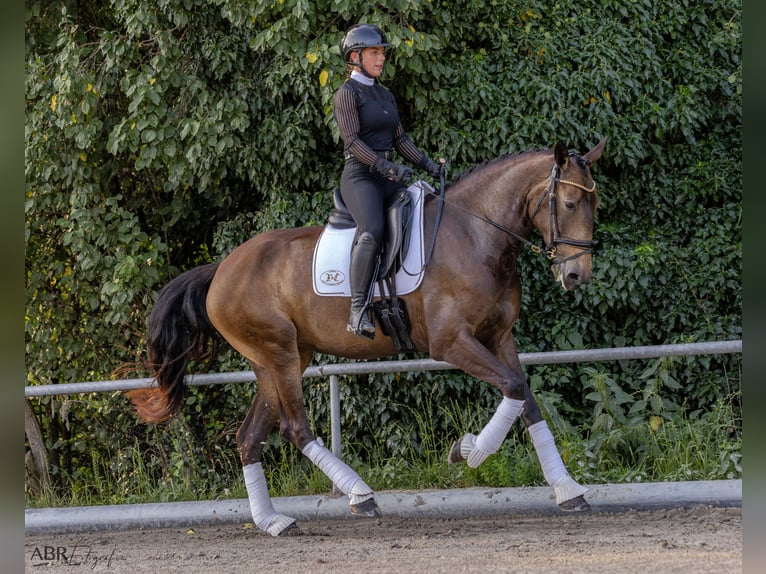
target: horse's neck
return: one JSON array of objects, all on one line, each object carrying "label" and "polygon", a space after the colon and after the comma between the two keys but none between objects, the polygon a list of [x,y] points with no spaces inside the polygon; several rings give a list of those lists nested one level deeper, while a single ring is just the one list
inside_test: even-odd
[{"label": "horse's neck", "polygon": [[538,196],[537,191],[544,187],[548,160],[536,152],[503,158],[493,161],[471,173],[462,181],[454,196],[454,201],[465,211],[479,216],[468,218],[472,232],[483,232],[495,224],[527,239],[531,233],[532,228],[528,213],[528,205],[531,198]]}]

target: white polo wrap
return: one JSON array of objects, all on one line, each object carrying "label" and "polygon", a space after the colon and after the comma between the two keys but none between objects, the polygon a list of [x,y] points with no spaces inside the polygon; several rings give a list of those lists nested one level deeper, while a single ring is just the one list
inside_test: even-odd
[{"label": "white polo wrap", "polygon": [[317,438],[306,445],[302,452],[308,458],[327,476],[340,491],[349,496],[350,504],[355,505],[372,498],[374,494],[372,490],[353,469],[344,463],[322,444],[321,439]]},{"label": "white polo wrap", "polygon": [[512,426],[523,410],[524,402],[506,397],[504,397],[493,416],[476,438],[474,447],[466,458],[468,466],[475,469],[492,454],[497,451],[510,430]]},{"label": "white polo wrap", "polygon": [[556,493],[558,504],[565,501],[570,500],[585,493],[588,489],[581,486],[570,477],[564,465],[556,445],[555,440],[545,420],[544,420],[527,427],[543,471],[544,476],[549,485],[553,487]]},{"label": "white polo wrap", "polygon": [[267,483],[261,462],[243,466],[244,480],[248,495],[253,521],[258,528],[267,532],[273,536],[277,536],[288,527],[295,522],[295,519],[276,512],[269,496]]}]

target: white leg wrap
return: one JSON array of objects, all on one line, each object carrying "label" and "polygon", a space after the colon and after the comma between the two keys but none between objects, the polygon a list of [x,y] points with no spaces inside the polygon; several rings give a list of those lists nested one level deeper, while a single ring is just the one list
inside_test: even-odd
[{"label": "white leg wrap", "polygon": [[564,465],[555,443],[555,440],[545,420],[544,420],[527,427],[534,447],[537,453],[546,481],[553,487],[557,497],[557,504],[577,497],[585,493],[588,489],[581,486],[570,477]]},{"label": "white leg wrap", "polygon": [[573,499],[585,493],[588,489],[580,485],[576,482],[567,474],[566,476],[560,479],[554,487],[554,490],[556,494],[557,504]]},{"label": "white leg wrap", "polygon": [[475,448],[476,440],[476,435],[468,433],[461,438],[460,443],[460,450],[462,458],[467,460]]},{"label": "white leg wrap", "polygon": [[525,402],[504,397],[491,419],[476,438],[474,447],[466,458],[468,466],[475,469],[492,454],[496,452],[509,432],[511,427],[521,413]]},{"label": "white leg wrap", "polygon": [[253,520],[257,527],[276,537],[289,526],[295,522],[294,518],[279,514],[275,511],[268,493],[268,488],[261,462],[243,466],[243,472]]},{"label": "white leg wrap", "polygon": [[349,496],[350,504],[355,505],[372,498],[374,494],[372,490],[361,478],[356,472],[338,458],[322,444],[321,439],[317,438],[306,445],[302,452],[308,458],[327,476],[340,491]]}]

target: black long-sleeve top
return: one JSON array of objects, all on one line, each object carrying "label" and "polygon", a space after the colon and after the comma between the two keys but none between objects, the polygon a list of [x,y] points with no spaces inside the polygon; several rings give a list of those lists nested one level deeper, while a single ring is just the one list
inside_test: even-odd
[{"label": "black long-sleeve top", "polygon": [[344,153],[347,157],[351,155],[361,162],[372,167],[380,158],[377,152],[385,152],[395,149],[416,167],[420,167],[425,157],[406,134],[400,120],[394,96],[390,91],[376,82],[369,86],[351,76],[337,91],[333,99],[333,113],[344,142]]}]

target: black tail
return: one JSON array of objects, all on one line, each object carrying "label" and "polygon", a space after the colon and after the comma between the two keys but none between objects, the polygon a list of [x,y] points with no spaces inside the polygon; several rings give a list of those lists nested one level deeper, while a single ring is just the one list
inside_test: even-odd
[{"label": "black tail", "polygon": [[193,360],[203,360],[216,354],[219,340],[215,329],[209,319],[206,309],[206,295],[219,263],[214,263],[197,267],[187,271],[174,279],[161,290],[149,316],[147,324],[148,329],[149,365],[158,384],[158,388],[135,390],[127,393],[140,416],[150,422],[161,422],[176,414],[183,404],[185,395],[184,378],[188,364]]}]

